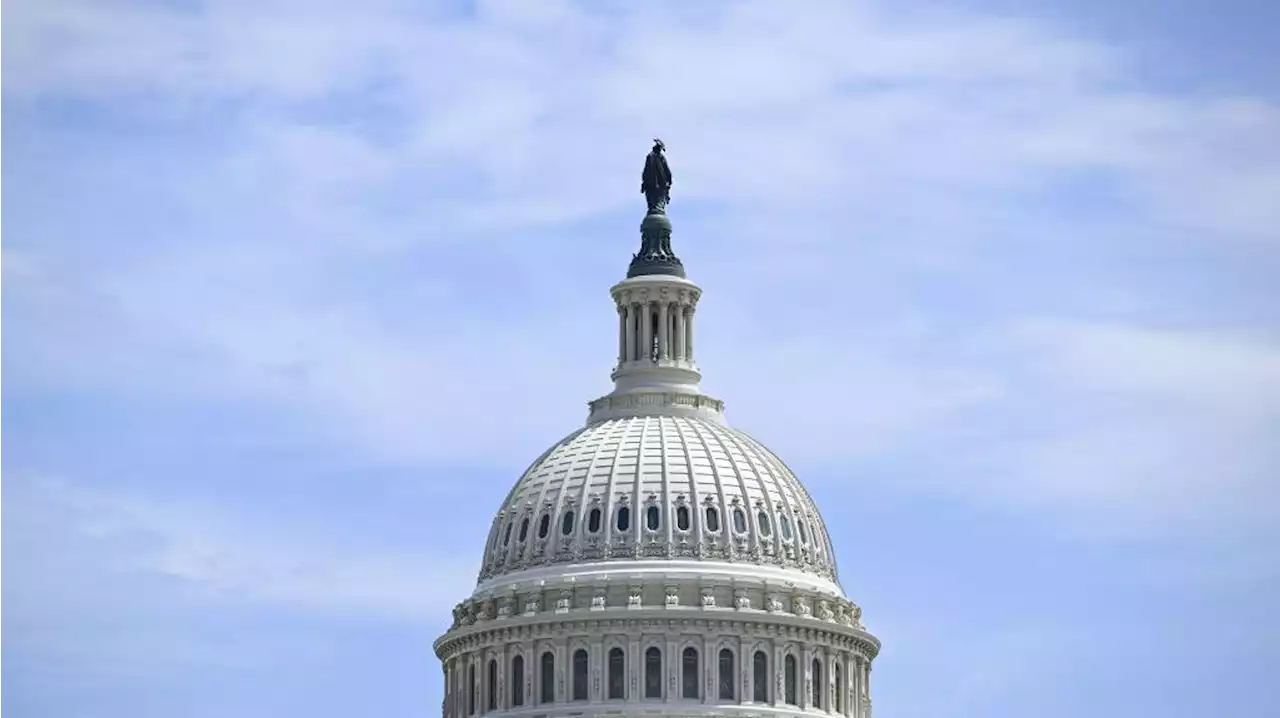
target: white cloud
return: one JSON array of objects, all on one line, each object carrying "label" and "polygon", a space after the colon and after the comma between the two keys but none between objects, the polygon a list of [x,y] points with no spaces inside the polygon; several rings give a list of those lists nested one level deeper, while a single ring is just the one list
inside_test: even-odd
[{"label": "white cloud", "polygon": [[[1172,244],[1276,239],[1277,136],[1276,106],[1253,97],[1154,93],[1119,49],[1068,35],[1049,24],[956,12],[907,17],[866,4],[830,3],[796,14],[769,2],[684,6],[486,3],[462,20],[411,3],[270,5],[225,1],[189,8],[60,1],[19,5],[11,17],[7,97],[21,103],[68,97],[91,100],[141,126],[181,129],[207,112],[221,124],[220,144],[181,147],[184,162],[159,164],[145,152],[127,155],[138,195],[179,186],[163,200],[190,214],[189,235],[102,265],[53,315],[53,326],[97,324],[96,352],[67,351],[86,334],[32,328],[41,372],[139,390],[231,396],[281,407],[335,443],[395,461],[519,462],[582,419],[582,402],[605,391],[613,331],[603,284],[574,253],[614,245],[621,263],[635,238],[631,220],[619,223],[619,237],[581,237],[562,227],[636,205],[635,163],[652,133],[666,137],[676,171],[677,246],[708,291],[701,347],[710,385],[728,399],[733,422],[812,462],[939,447],[938,482],[969,463],[972,476],[953,488],[986,501],[1069,498],[1082,506],[1146,510],[1177,475],[1182,516],[1221,483],[1254,486],[1271,459],[1263,437],[1275,380],[1270,349],[1133,328],[1025,322],[1037,286],[1017,288],[953,321],[947,305],[967,296],[911,296],[963,273],[990,283],[1051,281],[1046,265],[1004,266],[1008,254],[1097,227],[1038,198],[1082,177],[1094,178],[1116,208],[1108,236],[1080,238],[1089,247],[1164,232]],[[985,353],[968,340],[983,327],[1013,325],[1015,339]],[[62,171],[124,161],[105,144]],[[539,245],[548,226],[566,246]],[[924,314],[918,335],[897,331]],[[500,294],[504,309],[475,309]],[[520,280],[493,275],[499,263]]]},{"label": "white cloud", "polygon": [[[200,505],[160,501],[115,490],[93,489],[58,479],[10,474],[6,518],[13,541],[31,548],[11,567],[20,587],[8,594],[26,620],[66,608],[66,602],[133,600],[141,596],[104,597],[91,586],[109,584],[101,576],[127,577],[124,585],[148,586],[153,598],[165,594],[172,600],[224,601],[262,605],[279,604],[301,612],[338,615],[377,620],[437,624],[455,602],[469,593],[478,566],[458,554],[407,553],[378,546],[347,546],[326,537],[245,524]],[[177,582],[166,589],[155,587],[156,578]],[[79,604],[73,612],[82,613],[87,607]]]}]

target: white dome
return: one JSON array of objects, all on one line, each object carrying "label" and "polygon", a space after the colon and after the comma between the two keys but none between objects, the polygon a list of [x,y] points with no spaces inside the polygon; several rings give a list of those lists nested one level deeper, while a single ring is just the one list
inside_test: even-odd
[{"label": "white dome", "polygon": [[454,607],[451,628],[434,643],[445,679],[443,718],[571,718],[575,716],[737,716],[741,718],[871,718],[870,674],[881,644],[863,625],[861,608],[844,596],[826,527],[806,490],[781,460],[753,438],[726,425],[722,401],[702,394],[695,356],[695,310],[702,293],[669,250],[670,223],[650,212],[642,226],[642,251],[634,256],[626,279],[611,288],[618,319],[613,391],[589,403],[586,426],[561,439],[528,468],[505,497],[491,525],[476,590]]},{"label": "white dome", "polygon": [[565,437],[538,459],[512,488],[493,522],[480,575],[481,589],[528,579],[531,574],[564,573],[566,563],[619,572],[660,561],[681,563],[730,564],[706,570],[759,575],[764,568],[774,579],[787,577],[838,592],[836,564],[825,527],[815,505],[799,481],[777,456],[746,434],[705,418],[672,416],[635,416],[598,421]]}]

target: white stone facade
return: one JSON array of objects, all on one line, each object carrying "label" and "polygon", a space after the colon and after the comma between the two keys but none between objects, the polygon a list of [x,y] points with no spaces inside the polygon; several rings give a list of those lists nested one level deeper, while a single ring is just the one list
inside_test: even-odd
[{"label": "white stone facade", "polygon": [[444,718],[637,714],[717,716],[870,715],[869,673],[880,644],[862,624],[861,611],[840,588],[834,551],[818,509],[795,475],[767,448],[724,422],[723,402],[701,394],[694,356],[694,317],[701,290],[686,279],[670,276],[641,276],[625,280],[611,289],[619,317],[614,392],[590,403],[587,425],[554,445],[527,470],[501,504],[490,531],[477,587],[470,598],[455,606],[453,626],[435,644],[445,677]]}]

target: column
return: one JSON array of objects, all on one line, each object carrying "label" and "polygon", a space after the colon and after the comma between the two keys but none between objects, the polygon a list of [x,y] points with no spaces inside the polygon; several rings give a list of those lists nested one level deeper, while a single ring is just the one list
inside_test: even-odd
[{"label": "column", "polygon": [[694,308],[690,306],[685,308],[686,315],[685,320],[685,348],[686,360],[692,362],[694,358],[693,325]]},{"label": "column", "polygon": [[854,675],[858,681],[854,687],[854,694],[856,701],[855,718],[861,718],[865,714],[863,711],[863,692],[865,689],[865,682],[863,679],[863,658],[859,657],[854,657]]},{"label": "column", "polygon": [[618,349],[619,353],[618,360],[619,365],[623,364],[626,360],[627,354],[627,332],[628,318],[627,307],[618,304],[617,309],[619,317],[619,345]]},{"label": "column", "polygon": [[701,659],[700,663],[703,698],[702,703],[712,703],[718,700],[716,673],[718,669],[718,656],[713,637],[704,637],[704,642],[701,650]]},{"label": "column", "polygon": [[769,678],[772,684],[770,691],[771,700],[769,702],[773,707],[785,704],[785,657],[782,648],[778,647],[777,642],[773,640],[772,653],[772,659],[770,667]]},{"label": "column", "polygon": [[567,638],[559,638],[555,643],[556,664],[555,691],[556,701],[562,703],[568,701],[569,695],[568,679],[571,675],[571,668],[568,664],[569,655],[567,648]]},{"label": "column", "polygon": [[664,301],[659,303],[659,346],[658,357],[661,359],[667,359],[670,355],[670,338],[668,330],[669,304]]},{"label": "column", "polygon": [[822,650],[822,662],[824,675],[820,684],[820,688],[823,694],[820,703],[828,713],[834,713],[834,705],[832,700],[834,691],[833,686],[834,675],[833,666],[834,661],[830,653],[830,648],[824,646]]},{"label": "column", "polygon": [[802,652],[799,668],[800,685],[797,697],[802,709],[808,710],[812,708],[814,697],[812,693],[812,662],[815,654],[811,648],[806,647]]},{"label": "column", "polygon": [[624,688],[624,693],[628,701],[639,701],[643,699],[643,684],[644,678],[643,674],[644,662],[639,638],[632,638],[629,643],[628,650],[629,656],[626,667],[626,677],[627,683]]},{"label": "column", "polygon": [[[754,652],[750,650],[750,644],[746,638],[742,638],[738,647],[737,668],[741,676],[737,686],[739,704],[746,704],[752,701],[753,695]],[[735,676],[735,681],[739,677]]]},{"label": "column", "polygon": [[598,702],[604,700],[607,693],[607,663],[603,639],[598,637],[590,646],[590,668],[588,696],[590,701]]},{"label": "column", "polygon": [[625,350],[625,361],[633,361],[636,355],[636,305],[629,302],[625,308],[626,312],[624,334]]},{"label": "column", "polygon": [[686,360],[685,326],[685,317],[684,312],[685,306],[681,304],[675,304],[675,311],[676,333],[674,358],[678,360]]},{"label": "column", "polygon": [[677,643],[669,637],[666,643],[664,666],[667,676],[663,694],[664,702],[668,703],[679,699],[682,686],[679,676],[682,665],[682,657],[678,653]]},{"label": "column", "polygon": [[642,324],[640,336],[641,340],[641,344],[637,357],[640,361],[647,362],[651,361],[653,336],[652,332],[653,328],[652,312],[653,308],[651,303],[647,302],[641,304],[639,317]]}]

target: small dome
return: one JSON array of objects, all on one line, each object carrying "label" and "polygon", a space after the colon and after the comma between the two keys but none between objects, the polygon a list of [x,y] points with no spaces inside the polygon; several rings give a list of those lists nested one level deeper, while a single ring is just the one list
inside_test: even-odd
[{"label": "small dome", "polygon": [[626,563],[666,559],[768,567],[802,580],[824,579],[834,585],[838,578],[835,560],[824,523],[804,487],[777,456],[746,434],[706,418],[674,416],[632,416],[595,422],[560,441],[534,463],[512,489],[494,521],[479,580],[482,586],[494,578],[515,579],[517,574],[542,567],[618,562],[617,570],[626,570]]}]

